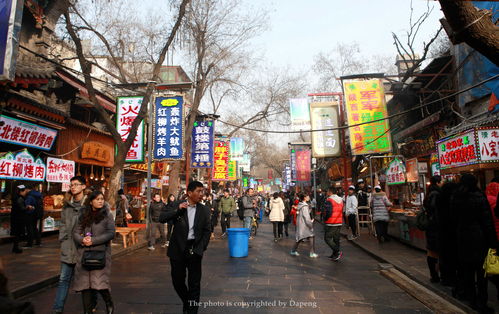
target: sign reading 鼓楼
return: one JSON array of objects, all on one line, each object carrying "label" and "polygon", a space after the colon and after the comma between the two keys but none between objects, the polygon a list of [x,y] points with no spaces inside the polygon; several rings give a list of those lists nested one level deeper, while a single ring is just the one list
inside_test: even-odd
[{"label": "sign reading \u9f13\u697c", "polygon": [[[139,112],[144,98],[140,96],[133,96],[131,97],[118,97],[117,100],[117,121],[116,119],[118,133],[119,133],[123,142],[126,141],[130,132],[132,124]],[[138,128],[137,133],[126,157],[126,162],[144,162],[144,122],[142,121]]]},{"label": "sign reading \u9f13\u697c", "polygon": [[228,175],[229,153],[229,140],[215,140],[214,145],[214,164],[212,172],[212,181],[224,181],[228,180]]},{"label": "sign reading \u9f13\u697c", "polygon": [[339,156],[341,152],[340,143],[339,130],[337,129],[338,125],[338,102],[315,102],[310,104],[310,112],[312,129],[332,129],[327,131],[313,132],[312,135],[312,153],[314,157],[319,158],[332,157]]},{"label": "sign reading \u9f13\u697c", "polygon": [[5,142],[39,149],[49,151],[52,147],[55,141],[57,135],[57,131],[46,127],[42,127],[35,124],[2,115],[0,115],[0,142]]},{"label": "sign reading \u9f13\u697c", "polygon": [[153,155],[153,159],[158,161],[169,160],[179,160],[183,159],[183,141],[184,135],[183,118],[184,114],[183,109],[184,100],[182,96],[177,96],[169,97],[159,96],[155,98],[154,124]]},{"label": "sign reading \u9f13\u697c", "polygon": [[[349,128],[350,136],[350,142],[353,155],[358,155],[387,152],[391,152],[391,140],[387,116],[388,116],[386,106],[383,85],[379,79],[365,80],[366,81],[354,80],[344,81],[345,101],[349,125],[353,125],[362,124],[355,126]],[[380,119],[386,119],[368,124],[367,122]]]},{"label": "sign reading \u9f13\u697c", "polygon": [[471,130],[437,141],[437,147],[439,158],[440,169],[444,169],[473,164],[479,162],[479,155],[477,154],[476,139],[474,130]]},{"label": "sign reading \u9f13\u697c", "polygon": [[499,162],[499,128],[477,128],[478,142],[478,148],[481,162]]},{"label": "sign reading \u9f13\u697c", "polygon": [[388,167],[386,173],[386,183],[389,185],[404,184],[406,181],[405,173],[406,175],[406,169],[402,161],[401,161],[397,158],[393,159],[388,165]]},{"label": "sign reading \u9f13\u697c", "polygon": [[26,149],[14,155],[14,154],[10,152],[6,153],[4,156],[0,157],[0,178],[5,179],[32,180],[30,181],[44,181],[46,173],[46,168],[44,162],[39,158],[34,158]]},{"label": "sign reading \u9f13\u697c", "polygon": [[47,159],[47,169],[46,180],[47,182],[64,183],[69,183],[71,178],[75,176],[75,162],[71,160],[66,160],[49,157]]},{"label": "sign reading \u9f13\u697c", "polygon": [[196,168],[213,168],[214,125],[214,121],[196,121],[194,124],[192,135],[191,162],[191,167]]}]

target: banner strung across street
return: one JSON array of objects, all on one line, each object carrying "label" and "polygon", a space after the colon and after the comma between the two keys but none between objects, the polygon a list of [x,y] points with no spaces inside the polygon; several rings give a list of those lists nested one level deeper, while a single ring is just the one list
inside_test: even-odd
[{"label": "banner strung across street", "polygon": [[182,96],[167,97],[161,96],[155,98],[153,141],[153,160],[159,161],[170,160],[182,160],[183,158],[184,118],[183,106],[184,100]]},{"label": "banner strung across street", "polygon": [[[344,81],[345,101],[349,125],[354,125],[380,119],[388,118],[383,87],[382,82],[378,79],[373,79],[364,81],[354,80]],[[358,155],[378,153],[391,152],[391,140],[389,128],[388,119],[379,121],[349,128],[350,138],[350,142],[352,150],[352,155]]]},{"label": "banner strung across street", "polygon": [[214,121],[204,121],[198,122],[197,120],[194,124],[192,135],[191,162],[191,167],[196,168],[213,168],[213,157],[214,135]]},{"label": "banner strung across street", "polygon": [[32,180],[30,181],[44,181],[46,173],[46,168],[44,162],[39,158],[34,158],[26,149],[16,154],[9,152],[0,158],[0,178],[5,179]]},{"label": "banner strung across street", "polygon": [[228,175],[229,153],[229,140],[214,140],[214,165],[212,173],[212,181],[224,181],[228,180]]},{"label": "banner strung across street", "polygon": [[243,138],[231,138],[230,141],[230,160],[238,161],[242,161],[243,160],[244,148],[244,142]]},{"label": "banner strung across street", "polygon": [[0,115],[0,142],[5,142],[23,146],[31,147],[43,150],[49,151],[52,147],[55,141],[57,135],[57,131],[53,129],[45,127],[42,127],[32,123],[2,115]]},{"label": "banner strung across street", "polygon": [[296,181],[301,182],[305,182],[309,183],[311,178],[311,151],[309,150],[297,150],[296,153],[296,177],[297,175]]},{"label": "banner strung across street", "polygon": [[75,162],[71,160],[66,160],[49,157],[47,159],[47,168],[46,181],[49,182],[65,183],[69,183],[71,178],[75,176]]},{"label": "banner strung across street", "polygon": [[[117,129],[124,143],[126,141],[130,132],[132,124],[139,112],[144,98],[140,96],[136,96],[132,97],[117,97]],[[126,156],[126,162],[144,162],[144,122],[142,121],[138,128],[136,136]]]},{"label": "banner strung across street", "polygon": [[309,130],[311,126],[310,123],[310,114],[308,100],[307,98],[297,98],[293,99],[289,99],[290,109],[291,124],[292,124],[294,130]]},{"label": "banner strung across street", "polygon": [[[341,151],[339,129],[331,130],[312,133],[312,151],[313,157],[320,158],[340,156]],[[310,112],[312,129],[320,129],[337,128],[339,124],[338,121],[338,102],[315,102],[310,104]]]},{"label": "banner strung across street", "polygon": [[237,161],[231,160],[230,159],[228,166],[228,180],[235,181],[233,180],[237,180]]}]

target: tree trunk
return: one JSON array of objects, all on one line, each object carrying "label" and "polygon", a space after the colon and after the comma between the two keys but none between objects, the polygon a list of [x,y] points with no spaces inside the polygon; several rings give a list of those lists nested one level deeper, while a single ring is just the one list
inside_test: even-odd
[{"label": "tree trunk", "polygon": [[181,161],[177,161],[172,164],[172,167],[170,171],[169,180],[168,195],[172,194],[176,197],[178,196],[179,186],[179,182],[180,168],[182,163]]},{"label": "tree trunk", "polygon": [[115,158],[113,167],[111,168],[111,172],[109,180],[109,191],[107,197],[107,199],[110,205],[111,209],[116,209],[117,192],[121,187],[121,179],[124,175],[124,169],[125,159],[126,153],[124,153],[118,149],[118,152]]},{"label": "tree trunk", "polygon": [[456,40],[461,40],[482,54],[499,67],[499,32],[497,26],[491,21],[491,14],[483,10],[477,10],[471,2],[466,1],[444,0],[439,0],[443,12],[448,22],[452,29],[456,34]]}]

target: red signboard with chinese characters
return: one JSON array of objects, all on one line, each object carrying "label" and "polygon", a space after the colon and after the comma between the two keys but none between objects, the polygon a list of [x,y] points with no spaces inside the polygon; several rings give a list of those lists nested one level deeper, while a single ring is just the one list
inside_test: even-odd
[{"label": "red signboard with chinese characters", "polygon": [[0,158],[0,178],[5,179],[32,180],[30,181],[44,181],[46,173],[46,168],[44,162],[39,158],[35,159],[26,149],[14,155],[13,153],[9,152]]},{"label": "red signboard with chinese characters", "polygon": [[49,182],[65,183],[69,183],[71,178],[75,175],[75,162],[70,160],[66,160],[49,157],[47,159],[47,174],[46,181]]},{"label": "red signboard with chinese characters", "polygon": [[499,128],[477,128],[478,148],[481,162],[499,162]]},{"label": "red signboard with chinese characters", "polygon": [[310,182],[311,174],[311,151],[309,150],[297,150],[296,153],[297,181],[302,182]]},{"label": "red signboard with chinese characters", "polygon": [[39,149],[49,151],[52,147],[57,135],[57,131],[49,128],[43,127],[27,122],[2,115],[0,115],[0,142],[5,142]]},{"label": "red signboard with chinese characters", "polygon": [[440,169],[444,169],[473,164],[479,162],[479,155],[477,154],[476,139],[474,130],[470,130],[465,132],[446,138],[437,142],[437,146],[439,158]]},{"label": "red signboard with chinese characters", "polygon": [[[130,132],[132,124],[138,114],[142,104],[143,97],[139,96],[133,97],[117,97],[117,130],[121,137],[123,142],[126,141]],[[126,162],[144,162],[144,122],[142,121],[138,128],[136,136],[127,154]]]},{"label": "red signboard with chinese characters", "polygon": [[386,183],[389,185],[402,184],[406,182],[405,173],[406,175],[406,169],[402,161],[401,161],[397,158],[396,158],[390,162],[388,166],[388,168],[386,172]]},{"label": "red signboard with chinese characters", "polygon": [[214,140],[214,165],[212,173],[212,181],[224,181],[228,180],[229,151],[229,141],[219,140]]}]

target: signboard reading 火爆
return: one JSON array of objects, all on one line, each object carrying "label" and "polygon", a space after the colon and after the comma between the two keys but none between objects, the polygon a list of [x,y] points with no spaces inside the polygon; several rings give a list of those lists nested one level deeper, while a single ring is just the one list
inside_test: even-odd
[{"label": "signboard reading \u706b\u7206", "polygon": [[[117,100],[117,121],[116,119],[118,133],[119,133],[123,142],[126,141],[130,132],[132,124],[139,112],[142,104],[143,98],[142,96],[133,96],[131,97],[118,97]],[[137,133],[126,157],[126,162],[144,162],[144,122],[142,121],[138,128]]]}]

